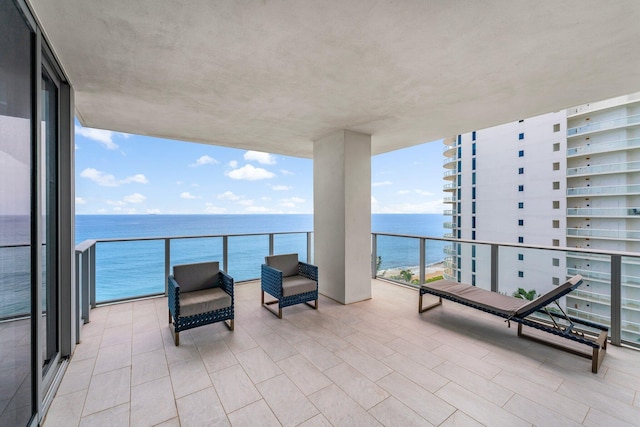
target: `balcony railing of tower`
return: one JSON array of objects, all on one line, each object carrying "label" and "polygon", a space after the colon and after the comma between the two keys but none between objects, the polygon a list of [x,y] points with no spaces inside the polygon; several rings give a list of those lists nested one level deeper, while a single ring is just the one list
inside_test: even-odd
[{"label": "balcony railing of tower", "polygon": [[596,195],[615,195],[636,194],[640,194],[640,185],[636,184],[630,185],[620,185],[604,186],[582,187],[567,188],[567,196]]},{"label": "balcony railing of tower", "polygon": [[567,236],[575,236],[597,238],[606,238],[630,240],[640,240],[640,231],[630,230],[604,229],[582,228],[567,228]]},{"label": "balcony railing of tower", "polygon": [[567,208],[567,216],[594,217],[624,217],[628,216],[640,218],[640,207],[626,207],[622,208]]},{"label": "balcony railing of tower", "polygon": [[572,157],[596,153],[617,151],[638,148],[640,148],[640,138],[631,138],[629,139],[596,143],[583,145],[567,149],[567,157]]},{"label": "balcony railing of tower", "polygon": [[[532,276],[541,271],[539,263],[532,261],[529,266],[523,261],[516,268],[512,260],[522,253],[524,260],[537,258],[536,254],[557,258],[595,257],[610,270],[598,277],[608,286],[610,310],[601,320],[610,326],[611,342],[616,345],[625,344],[640,346],[640,334],[623,333],[622,324],[638,322],[640,318],[630,317],[633,310],[623,310],[624,303],[635,304],[635,299],[630,296],[623,297],[623,286],[632,286],[637,278],[624,273],[623,267],[630,264],[636,267],[640,264],[640,254],[610,251],[524,245],[398,234],[372,233],[371,277],[390,281],[409,286],[418,286],[430,279],[446,278],[455,279],[457,272],[472,272],[477,275],[477,286],[497,292],[512,294],[519,287],[532,287],[543,293],[542,281],[516,277],[514,268],[529,271]],[[313,262],[312,244],[313,232],[272,234],[196,236],[87,240],[76,247],[76,292],[78,299],[79,322],[89,322],[91,307],[121,299],[133,299],[166,294],[166,278],[173,264],[219,259],[223,268],[235,277],[240,287],[242,281],[257,279],[264,256],[274,253],[299,252],[300,258]],[[563,269],[557,266],[557,271],[549,269],[547,285],[551,286],[551,276],[555,275],[561,281],[577,272],[594,276],[596,272],[584,272],[568,265]],[[113,298],[114,293],[110,286],[127,292],[120,298]],[[572,307],[581,310],[590,315],[584,307]]]},{"label": "balcony railing of tower", "polygon": [[567,129],[567,137],[572,137],[588,133],[610,130],[617,128],[640,124],[640,114],[636,114],[634,115],[630,115],[626,117],[616,119],[606,120],[599,122],[592,123]]},{"label": "balcony railing of tower", "polygon": [[634,161],[632,162],[627,162],[619,163],[577,167],[573,168],[567,168],[567,176],[586,175],[609,173],[628,172],[633,172],[640,171],[640,161]]}]

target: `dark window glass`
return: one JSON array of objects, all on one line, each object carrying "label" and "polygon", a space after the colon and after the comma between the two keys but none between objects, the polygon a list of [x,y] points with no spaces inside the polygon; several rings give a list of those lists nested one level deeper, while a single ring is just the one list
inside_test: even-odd
[{"label": "dark window glass", "polygon": [[518,254],[518,259],[519,261],[523,261],[524,259],[524,255],[522,254]]},{"label": "dark window glass", "polygon": [[518,139],[521,140],[525,139],[524,138],[524,133],[519,133]]},{"label": "dark window glass", "polygon": [[518,155],[519,157],[523,157],[524,155],[524,150],[519,150]]},{"label": "dark window glass", "polygon": [[524,207],[524,202],[519,202],[518,204],[518,208],[521,209],[525,208]]},{"label": "dark window glass", "polygon": [[13,1],[1,1],[0,6],[0,136],[0,257],[0,426],[27,426],[34,412],[32,397],[33,383],[32,368],[34,364],[32,360],[31,291],[36,279],[32,269],[31,200],[32,143],[33,109],[32,62],[33,40],[31,31]]},{"label": "dark window glass", "polygon": [[524,220],[523,219],[519,219],[518,221],[518,225],[521,226],[525,225],[524,224]]},{"label": "dark window glass", "polygon": [[524,278],[524,272],[522,271],[518,271],[518,277],[522,278],[523,276]]},{"label": "dark window glass", "polygon": [[524,191],[524,185],[519,185],[518,187],[518,191],[520,192]]},{"label": "dark window glass", "polygon": [[476,139],[476,131],[472,131],[472,141],[475,141]]},{"label": "dark window glass", "polygon": [[518,239],[518,243],[524,243],[524,238],[521,236],[519,236]]},{"label": "dark window glass", "polygon": [[518,173],[520,174],[524,174],[524,169],[525,168],[521,167],[518,169]]}]

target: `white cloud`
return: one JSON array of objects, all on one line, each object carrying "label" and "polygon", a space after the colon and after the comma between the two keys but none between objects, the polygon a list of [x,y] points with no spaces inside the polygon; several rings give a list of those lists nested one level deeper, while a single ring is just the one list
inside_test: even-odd
[{"label": "white cloud", "polygon": [[81,177],[89,179],[101,186],[112,187],[116,187],[122,184],[133,183],[139,183],[146,184],[149,182],[146,177],[142,174],[137,174],[118,181],[113,175],[105,173],[94,168],[85,168],[80,174]]},{"label": "white cloud", "polygon": [[306,200],[298,197],[290,197],[292,198],[282,199],[281,200],[282,202],[289,203],[304,203],[305,201]]},{"label": "white cloud", "polygon": [[113,142],[113,137],[116,135],[122,136],[126,138],[128,135],[123,133],[115,132],[106,130],[87,128],[76,125],[75,128],[75,133],[82,136],[95,141],[99,142],[104,145],[107,149],[114,150],[118,148],[118,145]]},{"label": "white cloud", "polygon": [[271,189],[275,191],[288,191],[292,189],[294,187],[283,185],[275,185],[271,186]]},{"label": "white cloud", "polygon": [[233,179],[253,181],[272,178],[276,175],[262,168],[256,168],[249,164],[247,164],[241,168],[232,170],[232,171],[226,173],[226,175]]},{"label": "white cloud", "polygon": [[114,176],[110,174],[106,174],[93,168],[86,168],[81,172],[80,176],[91,180],[95,182],[100,186],[115,187],[119,185]]},{"label": "white cloud", "polygon": [[123,206],[127,204],[123,201],[117,201],[107,200],[106,203],[111,206]]},{"label": "white cloud", "polygon": [[381,186],[390,185],[393,183],[390,181],[383,181],[381,182],[374,182],[372,183],[372,187],[376,187]]},{"label": "white cloud", "polygon": [[126,202],[131,203],[142,203],[145,199],[146,201],[146,196],[143,195],[139,193],[134,193],[125,197],[122,199]]},{"label": "white cloud", "polygon": [[218,199],[234,201],[240,200],[242,197],[237,195],[230,191],[226,191],[226,192],[216,195]]},{"label": "white cloud", "polygon": [[396,194],[403,195],[411,193],[411,190],[400,190],[396,192],[398,193]]},{"label": "white cloud", "polygon": [[262,206],[250,206],[245,209],[245,212],[250,213],[262,213],[271,211],[267,208]]},{"label": "white cloud", "polygon": [[182,192],[179,197],[185,199],[194,199],[198,198],[198,197],[191,194],[189,193],[191,192]]},{"label": "white cloud", "polygon": [[242,200],[238,201],[238,204],[246,206],[250,206],[253,205],[254,201],[252,200]]},{"label": "white cloud", "polygon": [[194,167],[211,164],[218,164],[219,162],[215,159],[207,155],[204,155],[197,159],[195,163],[190,164],[189,166]]},{"label": "white cloud", "polygon": [[132,182],[146,184],[149,182],[145,175],[141,174],[137,174],[126,178],[125,179],[120,181],[122,183],[130,183]]},{"label": "white cloud", "polygon": [[416,188],[415,193],[416,193],[420,195],[427,196],[432,196],[435,194],[433,193],[428,191],[417,189]]},{"label": "white cloud", "polygon": [[147,209],[146,213],[149,214],[161,214],[161,213],[160,209]]},{"label": "white cloud", "polygon": [[284,169],[280,169],[280,172],[284,175],[295,175],[294,172],[289,171]]},{"label": "white cloud", "polygon": [[206,203],[205,206],[205,213],[212,214],[218,214],[226,212],[226,208],[216,206],[211,203]]},{"label": "white cloud", "polygon": [[233,160],[228,163],[228,164],[231,168],[235,168],[234,169],[238,167],[238,162],[235,160]]},{"label": "white cloud", "polygon": [[78,205],[83,205],[87,203],[86,200],[81,197],[75,197],[75,204]]},{"label": "white cloud", "polygon": [[261,152],[255,151],[247,151],[243,156],[245,160],[250,161],[255,161],[261,164],[272,165],[277,163],[274,156],[268,153]]}]

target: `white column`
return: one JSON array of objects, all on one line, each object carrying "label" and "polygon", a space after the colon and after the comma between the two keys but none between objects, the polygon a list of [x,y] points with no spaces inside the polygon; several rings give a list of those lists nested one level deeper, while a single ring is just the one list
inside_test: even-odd
[{"label": "white column", "polygon": [[371,299],[371,135],[342,130],[314,141],[314,262],[319,268],[319,293],[345,304]]}]

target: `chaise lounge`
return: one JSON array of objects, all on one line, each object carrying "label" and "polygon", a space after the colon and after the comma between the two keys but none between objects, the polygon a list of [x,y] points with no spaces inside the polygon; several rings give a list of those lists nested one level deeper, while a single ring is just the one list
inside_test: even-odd
[{"label": "chaise lounge", "polygon": [[[518,336],[523,337],[588,358],[592,360],[592,372],[597,373],[605,354],[608,334],[608,327],[572,317],[567,315],[558,302],[560,298],[578,288],[583,282],[581,275],[576,275],[563,284],[531,301],[505,295],[472,286],[451,281],[442,280],[422,285],[419,292],[419,314],[442,304],[442,298],[452,301],[504,318],[510,325],[510,321],[518,323]],[[535,336],[522,334],[522,325],[531,327],[587,346],[592,349],[589,354],[571,347],[544,340]],[[439,300],[431,305],[423,306],[423,297],[426,293],[437,296]],[[547,306],[554,303],[558,310],[549,310]],[[534,316],[539,313],[545,316]]]}]

